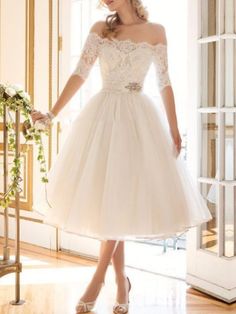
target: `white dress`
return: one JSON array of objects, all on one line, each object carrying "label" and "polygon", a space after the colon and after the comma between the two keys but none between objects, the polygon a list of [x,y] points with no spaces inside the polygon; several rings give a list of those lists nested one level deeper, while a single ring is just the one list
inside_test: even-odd
[{"label": "white dress", "polygon": [[154,103],[143,91],[144,80],[151,63],[154,62],[160,91],[167,86],[171,85],[168,73],[167,46],[161,43],[154,45],[144,42],[135,43],[130,40],[123,40],[103,38],[95,32],[90,32],[87,38],[75,69],[72,73],[86,79],[93,64],[98,56],[103,84],[100,91],[93,95],[72,123],[66,139],[52,166],[48,172],[47,199],[50,206],[42,210],[36,206],[35,210],[44,214],[43,219],[46,224],[56,226],[65,231],[98,239],[107,239],[166,238],[186,232],[189,228],[213,219],[196,185],[191,178],[180,158],[175,156],[170,135],[165,128]]}]

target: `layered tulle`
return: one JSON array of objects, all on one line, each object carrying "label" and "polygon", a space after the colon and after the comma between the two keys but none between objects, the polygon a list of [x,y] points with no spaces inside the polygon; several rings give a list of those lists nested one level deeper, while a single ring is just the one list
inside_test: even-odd
[{"label": "layered tulle", "polygon": [[176,235],[202,223],[213,219],[195,183],[188,172],[183,161],[175,157],[171,138],[165,127],[157,109],[151,99],[143,93],[121,93],[101,91],[91,98],[73,122],[66,139],[48,174],[47,197],[51,207],[47,206],[46,201],[34,205],[34,210],[42,213],[44,222],[60,228],[65,231],[101,239],[165,238]]}]

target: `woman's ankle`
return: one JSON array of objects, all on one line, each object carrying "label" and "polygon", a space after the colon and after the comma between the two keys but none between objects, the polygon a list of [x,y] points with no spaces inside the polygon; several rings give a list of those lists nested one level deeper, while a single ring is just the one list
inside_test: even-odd
[{"label": "woman's ankle", "polygon": [[122,282],[120,283],[122,283],[126,280],[127,276],[125,273],[120,273],[122,274],[116,274],[116,283]]}]

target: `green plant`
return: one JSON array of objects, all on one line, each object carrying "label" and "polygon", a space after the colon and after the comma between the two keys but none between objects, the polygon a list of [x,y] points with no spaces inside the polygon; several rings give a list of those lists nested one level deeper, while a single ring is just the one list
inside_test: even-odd
[{"label": "green plant", "polygon": [[[40,172],[44,174],[41,179],[44,183],[48,183],[46,162],[44,152],[41,136],[42,132],[48,136],[48,129],[42,130],[35,127],[32,122],[30,114],[33,108],[32,108],[30,100],[30,96],[23,90],[21,86],[17,85],[12,85],[0,84],[0,116],[3,117],[4,113],[4,109],[6,109],[7,118],[6,119],[6,128],[8,132],[8,151],[14,151],[16,147],[16,131],[14,125],[14,120],[12,114],[18,111],[23,115],[25,119],[23,123],[23,133],[25,140],[25,144],[29,141],[34,141],[38,148],[38,152],[37,159],[40,164]],[[7,190],[0,201],[0,206],[7,208],[11,202],[10,198],[15,196],[17,192],[21,192],[20,183],[23,180],[21,176],[21,152],[19,152],[17,157],[16,155],[13,160],[13,165],[10,170],[10,178]],[[29,148],[27,145],[26,146],[26,153]]]}]

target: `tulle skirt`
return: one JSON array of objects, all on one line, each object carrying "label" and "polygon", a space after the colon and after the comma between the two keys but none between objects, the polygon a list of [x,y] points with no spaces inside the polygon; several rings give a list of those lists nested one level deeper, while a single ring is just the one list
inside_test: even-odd
[{"label": "tulle skirt", "polygon": [[65,231],[98,239],[115,239],[119,240],[143,238],[154,239],[160,239],[172,237],[186,231],[190,228],[212,219],[211,214],[203,198],[180,156],[176,158],[171,137],[164,124],[156,107],[151,99],[145,93],[125,92],[116,93],[101,90],[90,99],[80,112],[72,123],[66,139],[61,148],[48,173],[49,181],[46,185],[47,201],[44,193],[44,202],[34,204],[34,210],[42,214],[44,223],[58,227]]}]

